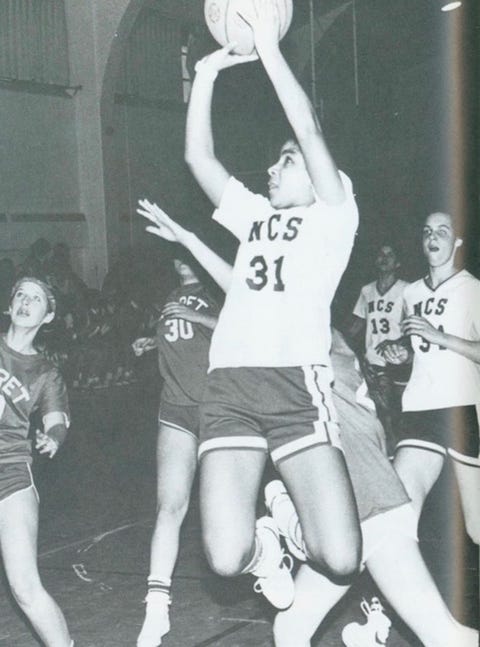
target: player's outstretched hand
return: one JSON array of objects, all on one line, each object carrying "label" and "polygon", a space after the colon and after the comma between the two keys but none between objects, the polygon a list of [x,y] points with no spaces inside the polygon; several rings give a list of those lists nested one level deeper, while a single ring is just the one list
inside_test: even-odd
[{"label": "player's outstretched hand", "polygon": [[57,451],[58,451],[59,445],[56,440],[51,437],[46,433],[40,430],[36,430],[36,439],[35,446],[39,453],[46,455],[50,458],[53,458]]},{"label": "player's outstretched hand", "polygon": [[206,56],[198,61],[195,68],[197,72],[201,71],[203,69],[216,73],[224,69],[240,64],[258,60],[258,56],[256,53],[249,55],[243,55],[232,53],[236,45],[235,41],[230,43]]},{"label": "player's outstretched hand", "polygon": [[185,305],[177,302],[170,302],[166,303],[162,311],[162,316],[166,318],[170,318],[183,319],[190,322],[195,323],[200,323],[202,317],[200,313]]},{"label": "player's outstretched hand", "polygon": [[280,33],[280,18],[277,5],[273,0],[253,0],[251,10],[242,8],[238,13],[241,18],[251,27],[254,37],[255,46],[260,56],[265,49],[278,48]]},{"label": "player's outstretched hand", "polygon": [[407,335],[418,335],[427,341],[435,344],[442,345],[444,333],[436,328],[426,319],[422,317],[414,315],[411,315],[403,320],[401,325],[402,327],[402,331]]},{"label": "player's outstretched hand", "polygon": [[156,348],[157,344],[156,339],[152,337],[142,337],[135,340],[132,344],[132,348],[135,356],[139,357],[145,353]]},{"label": "player's outstretched hand", "polygon": [[140,199],[138,203],[137,213],[149,220],[154,224],[146,227],[146,231],[158,236],[168,241],[181,243],[184,235],[188,232],[184,228],[169,217],[156,203],[152,203],[145,199]]}]

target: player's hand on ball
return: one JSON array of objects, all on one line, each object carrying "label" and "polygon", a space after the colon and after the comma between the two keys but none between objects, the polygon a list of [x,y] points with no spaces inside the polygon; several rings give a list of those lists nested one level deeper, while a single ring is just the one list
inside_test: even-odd
[{"label": "player's hand on ball", "polygon": [[278,47],[280,36],[280,18],[277,5],[273,0],[252,0],[252,10],[242,8],[238,13],[241,18],[250,26],[253,32],[256,50],[260,53],[266,48]]},{"label": "player's hand on ball", "polygon": [[197,63],[195,68],[198,73],[203,69],[211,70],[213,72],[218,72],[222,70],[239,64],[258,60],[258,56],[256,53],[247,55],[243,55],[232,53],[236,46],[236,42],[231,42],[223,47],[204,57],[199,61]]},{"label": "player's hand on ball", "polygon": [[46,433],[40,430],[36,430],[36,439],[35,446],[39,453],[46,455],[51,458],[55,455],[58,450],[59,446],[58,442]]},{"label": "player's hand on ball", "polygon": [[418,335],[429,342],[441,345],[443,340],[443,333],[432,325],[427,319],[415,315],[411,315],[403,320],[401,325],[402,327],[402,331],[407,335]]},{"label": "player's hand on ball", "polygon": [[138,202],[139,206],[136,212],[151,221],[154,226],[147,226],[145,230],[166,240],[172,242],[181,242],[183,236],[187,233],[186,230],[173,220],[161,209],[154,203],[150,203],[148,200],[144,199]]}]

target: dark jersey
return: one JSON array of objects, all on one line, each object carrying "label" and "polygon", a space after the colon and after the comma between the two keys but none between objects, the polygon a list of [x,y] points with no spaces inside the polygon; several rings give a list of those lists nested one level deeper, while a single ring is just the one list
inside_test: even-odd
[{"label": "dark jersey", "polygon": [[31,415],[37,410],[42,417],[49,413],[58,412],[62,413],[68,427],[69,413],[67,393],[63,379],[57,369],[42,354],[27,355],[16,352],[6,345],[4,338],[0,336],[0,463],[9,463],[23,461],[31,462],[31,443],[28,439]]},{"label": "dark jersey", "polygon": [[[168,402],[181,405],[193,405],[201,403],[208,366],[208,356],[212,330],[200,324],[189,322],[183,319],[169,318],[163,318],[158,322],[157,331],[159,366],[160,373],[164,380],[162,398]],[[179,302],[190,308],[211,316],[217,316],[219,307],[200,283],[195,283],[178,288],[169,295],[166,302]]]}]

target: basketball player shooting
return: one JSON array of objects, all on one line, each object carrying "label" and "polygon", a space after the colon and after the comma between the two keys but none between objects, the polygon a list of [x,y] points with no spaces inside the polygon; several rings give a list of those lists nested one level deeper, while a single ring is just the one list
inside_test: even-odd
[{"label": "basketball player shooting", "polygon": [[306,556],[334,578],[348,578],[355,574],[360,563],[361,541],[357,508],[340,441],[338,424],[331,393],[332,372],[330,365],[330,303],[347,264],[359,220],[350,180],[339,172],[329,152],[312,105],[281,54],[278,43],[280,27],[276,3],[270,0],[254,0],[240,15],[253,31],[256,52],[272,83],[296,138],[284,143],[278,160],[269,170],[268,199],[252,193],[230,175],[215,155],[210,116],[214,82],[220,70],[256,57],[234,55],[235,43],[231,43],[198,62],[187,115],[186,160],[198,182],[216,208],[214,219],[231,231],[240,242],[229,290],[212,341],[200,441],[200,497],[204,542],[210,566],[225,577],[250,572],[258,578],[256,586],[277,608],[286,608],[293,602],[294,588],[290,572],[283,562],[277,528],[270,517],[255,522],[255,506],[268,451],[298,509]]}]

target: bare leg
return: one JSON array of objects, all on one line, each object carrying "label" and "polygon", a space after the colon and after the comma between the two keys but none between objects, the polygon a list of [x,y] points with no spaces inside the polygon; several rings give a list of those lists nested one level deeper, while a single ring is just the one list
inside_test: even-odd
[{"label": "bare leg", "polygon": [[412,501],[412,506],[419,520],[426,497],[439,477],[445,460],[443,456],[434,452],[417,449],[402,447],[397,452],[394,459],[393,465],[399,477],[403,483]]},{"label": "bare leg", "polygon": [[171,578],[178,556],[180,529],[185,517],[189,503],[191,490],[196,470],[197,458],[197,441],[193,436],[162,424],[159,430],[157,445],[157,516],[151,546],[150,573]]},{"label": "bare leg", "polygon": [[207,558],[213,570],[222,576],[234,576],[240,574],[253,558],[255,551],[255,527],[257,498],[266,460],[266,454],[262,451],[243,449],[226,449],[207,452],[200,461],[200,503],[203,537]]},{"label": "bare leg", "polygon": [[392,534],[387,542],[386,540],[367,561],[367,567],[372,577],[389,602],[398,614],[427,647],[476,647],[478,643],[478,632],[459,624],[452,616],[441,596],[423,560],[417,542],[413,539],[400,533]]},{"label": "bare leg", "polygon": [[322,446],[313,448],[290,457],[281,462],[278,467],[298,514],[308,555],[314,561],[334,579],[352,576],[358,569],[361,557],[361,535],[355,498],[343,455],[339,449],[329,446]]},{"label": "bare leg", "polygon": [[[171,580],[178,555],[180,530],[188,508],[197,462],[197,439],[190,434],[161,423],[157,441],[157,516],[151,544],[149,586],[151,590],[153,582],[157,583],[155,592],[149,591],[144,622],[137,640],[138,647],[152,647],[160,644],[162,636],[169,632],[170,626],[168,606],[170,602],[169,596]],[[163,588],[159,589],[158,582]]]},{"label": "bare leg", "polygon": [[71,640],[64,616],[56,603],[45,590],[40,580],[37,564],[38,504],[34,491],[30,488],[16,493],[0,503],[0,544],[6,575],[14,597],[46,647],[70,647]]},{"label": "bare leg", "polygon": [[451,453],[455,473],[459,487],[461,503],[466,525],[467,532],[474,543],[480,544],[480,460],[473,458],[471,464],[467,464],[463,461],[461,462],[456,458],[457,454]]},{"label": "bare leg", "polygon": [[290,608],[277,614],[274,621],[273,629],[274,633],[275,647],[310,647],[311,638],[327,614],[349,589],[349,585],[336,585],[323,575],[315,571],[307,565],[301,565],[295,579],[295,599]]}]

